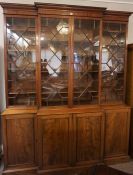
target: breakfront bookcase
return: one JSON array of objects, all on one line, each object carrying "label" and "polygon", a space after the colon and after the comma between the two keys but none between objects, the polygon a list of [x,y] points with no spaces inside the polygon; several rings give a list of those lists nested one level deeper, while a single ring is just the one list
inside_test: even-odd
[{"label": "breakfront bookcase", "polygon": [[131,13],[125,12],[110,11],[105,8],[47,4],[35,3],[34,5],[14,4],[1,3],[4,12],[5,60],[6,108],[2,115],[3,123],[4,164],[4,174],[11,174],[15,175],[28,174],[48,174],[55,172],[73,170],[79,169],[101,163],[112,163],[125,161],[129,159],[128,152],[128,146],[130,119],[130,107],[125,104],[126,80],[126,54],[127,56],[126,42],[128,18]]}]

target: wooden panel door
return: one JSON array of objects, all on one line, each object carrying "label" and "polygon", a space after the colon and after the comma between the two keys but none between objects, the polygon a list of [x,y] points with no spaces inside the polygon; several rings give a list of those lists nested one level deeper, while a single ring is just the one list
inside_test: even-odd
[{"label": "wooden panel door", "polygon": [[23,167],[31,165],[33,166],[35,162],[35,136],[34,134],[35,130],[34,119],[34,115],[32,114],[17,114],[19,115],[15,115],[3,116],[4,137],[4,141],[5,161],[5,166],[8,167],[18,167],[23,166]]},{"label": "wooden panel door", "polygon": [[76,149],[76,153],[75,158],[76,164],[86,164],[91,163],[98,162],[102,159],[103,149],[102,142],[103,144],[103,134],[104,136],[103,129],[103,119],[102,113],[86,113],[82,114],[74,114],[75,128],[75,137]]},{"label": "wooden panel door", "polygon": [[105,126],[105,158],[118,157],[123,156],[127,156],[128,154],[128,147],[129,131],[129,127],[130,115],[129,109],[121,109],[117,110],[110,110],[106,111]]},{"label": "wooden panel door", "polygon": [[38,138],[39,158],[39,165],[40,169],[45,169],[43,170],[49,169],[65,167],[69,166],[69,160],[70,144],[69,146],[70,140],[70,115],[49,115],[51,116],[39,117],[38,122]]}]

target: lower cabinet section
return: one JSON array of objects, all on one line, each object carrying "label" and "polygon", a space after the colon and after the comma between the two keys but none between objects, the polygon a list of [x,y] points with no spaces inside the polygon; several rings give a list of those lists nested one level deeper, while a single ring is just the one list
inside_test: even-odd
[{"label": "lower cabinet section", "polygon": [[119,158],[121,162],[123,158],[124,159],[128,158],[128,148],[129,136],[130,118],[130,113],[129,109],[122,109],[118,110],[107,110],[105,113],[105,144],[104,155],[106,160],[111,163],[115,162],[116,159],[116,162]]},{"label": "lower cabinet section", "polygon": [[73,168],[78,168],[83,167],[90,166],[101,163],[111,163],[120,162],[128,158],[128,141],[129,137],[130,115],[130,109],[126,107],[115,109],[112,108],[108,109],[104,108],[91,110],[90,109],[82,110],[65,110],[65,112],[61,112],[60,110],[52,111],[47,111],[32,113],[29,114],[25,112],[26,113],[17,114],[13,113],[9,114],[4,113],[3,118],[3,130],[4,152],[4,159],[5,169],[4,173],[8,174],[21,175],[21,172],[26,173],[30,171],[31,175],[37,172],[40,173],[56,172]]}]

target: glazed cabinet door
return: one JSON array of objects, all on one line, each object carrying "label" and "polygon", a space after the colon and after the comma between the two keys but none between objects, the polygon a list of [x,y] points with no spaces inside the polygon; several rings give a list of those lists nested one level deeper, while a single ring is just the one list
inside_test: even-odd
[{"label": "glazed cabinet door", "polygon": [[104,152],[105,159],[113,159],[119,157],[123,157],[128,156],[128,149],[129,133],[130,123],[129,125],[130,117],[130,110],[128,109],[122,109],[118,110],[110,110],[106,111],[105,124],[105,154]]},{"label": "glazed cabinet door", "polygon": [[70,118],[72,118],[68,115],[66,114],[64,115],[54,115],[39,117],[38,120],[38,140],[39,160],[39,168],[42,169],[46,170],[49,169],[60,168],[69,166],[69,161],[70,145]]},{"label": "glazed cabinet door", "polygon": [[73,58],[73,67],[70,68],[72,68],[74,73],[73,77],[74,81],[73,88],[73,103],[74,105],[79,104],[77,105],[90,104],[98,104],[99,96],[98,98],[99,90],[99,62],[100,34],[100,20],[96,20],[87,18],[74,18],[74,38],[73,45],[74,49]]},{"label": "glazed cabinet door", "polygon": [[101,69],[101,73],[102,77],[101,78],[101,103],[104,104],[120,104],[124,102],[125,87],[125,83],[126,61],[126,41],[127,25],[126,23],[110,22],[103,22],[102,49]]},{"label": "glazed cabinet door", "polygon": [[102,158],[102,154],[103,146],[102,147],[103,139],[103,117],[102,113],[81,113],[79,114],[74,114],[74,120],[75,142],[75,161],[77,165],[95,163],[99,162]]},{"label": "glazed cabinet door", "polygon": [[7,90],[7,106],[16,106],[21,105],[32,106],[36,105],[36,19],[35,17],[25,16],[10,16],[6,17],[6,44],[5,48],[6,48],[5,54],[6,58],[5,62],[7,71],[6,75],[6,79],[7,83],[6,82]]},{"label": "glazed cabinet door", "polygon": [[35,162],[35,128],[34,115],[32,114],[19,114],[15,115],[3,116],[3,129],[4,136],[3,134],[4,140],[4,150],[5,166],[8,167],[19,167],[24,166],[22,167],[30,166],[34,166]]},{"label": "glazed cabinet door", "polygon": [[69,37],[69,18],[63,17],[58,17],[54,15],[55,16],[44,16],[40,18],[40,31],[41,39],[40,46],[41,52],[40,50],[41,68],[41,102],[42,106],[54,106],[67,105],[68,103],[68,90],[69,70],[69,62],[70,58],[69,54],[70,50]]}]

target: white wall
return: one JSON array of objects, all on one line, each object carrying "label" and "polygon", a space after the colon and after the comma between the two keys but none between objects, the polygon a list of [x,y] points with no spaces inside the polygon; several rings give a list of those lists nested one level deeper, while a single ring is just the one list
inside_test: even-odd
[{"label": "white wall", "polygon": [[[110,10],[127,11],[133,12],[133,1],[131,0],[94,0],[55,0],[36,0],[35,2],[36,2],[51,3],[55,3],[75,5],[93,6],[100,7],[105,7]],[[2,8],[0,8],[0,111],[4,109],[5,107],[5,99],[4,82],[4,59],[3,55],[4,51],[4,46],[3,29],[3,21]],[[127,43],[133,43],[133,15],[132,15],[129,20],[128,40]],[[31,0],[13,0],[15,1],[9,0],[0,0],[0,2],[16,3],[33,4],[35,1]]]},{"label": "white wall", "polygon": [[0,113],[5,107],[5,88],[4,73],[4,41],[3,26],[3,12],[1,8],[0,9]]}]

